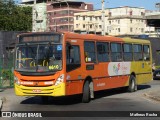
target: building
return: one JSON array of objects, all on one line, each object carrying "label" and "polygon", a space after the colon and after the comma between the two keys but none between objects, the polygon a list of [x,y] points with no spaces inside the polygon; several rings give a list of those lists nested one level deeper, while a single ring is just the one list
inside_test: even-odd
[{"label": "building", "polygon": [[144,32],[149,35],[151,37],[160,37],[160,11],[150,11],[146,13],[146,21],[148,26],[151,26],[149,27],[147,28],[149,29]]},{"label": "building", "polygon": [[[145,14],[145,9],[143,8],[136,7],[122,6],[124,7],[110,8],[105,10],[105,34],[113,35],[117,36],[128,35],[138,35],[145,34],[146,25]],[[92,33],[96,33],[101,34],[102,28],[102,19],[101,21],[102,11],[100,10],[96,10],[98,11],[94,11],[77,13],[74,14],[74,31],[77,32],[84,33],[82,32]],[[89,25],[89,27],[86,26]]]},{"label": "building", "polygon": [[[102,30],[102,10],[97,10],[93,11],[89,11],[87,12],[75,13],[74,16],[74,32],[81,33],[85,33],[83,34],[88,33],[97,34],[101,34]],[[109,15],[107,13],[108,10],[105,11],[105,16]]]},{"label": "building", "polygon": [[74,13],[82,12],[86,11],[90,11],[93,10],[93,4],[81,2],[69,1],[63,1],[59,2],[48,2],[47,5],[48,22],[49,23],[48,28],[49,31],[62,31],[60,32],[68,31],[73,32],[74,30]]},{"label": "building", "polygon": [[47,13],[46,9],[47,11],[46,4],[47,3],[39,3],[35,5],[33,9],[32,20],[32,24],[33,22],[32,27],[32,31],[35,32],[40,32],[47,31]]},{"label": "building", "polygon": [[29,6],[33,6],[33,31],[54,31],[61,32],[68,31],[73,32],[74,30],[74,13],[93,10],[93,4],[89,3],[80,2],[68,0],[36,0],[36,5],[34,5],[34,0],[22,0],[22,2],[21,4]]}]

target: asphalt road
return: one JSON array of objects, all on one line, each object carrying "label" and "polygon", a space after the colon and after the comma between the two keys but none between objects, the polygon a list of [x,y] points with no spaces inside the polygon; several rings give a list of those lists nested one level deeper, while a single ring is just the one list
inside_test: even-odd
[{"label": "asphalt road", "polygon": [[[51,111],[47,114],[50,114],[52,117],[52,113],[59,111],[71,111],[73,116],[76,116],[76,112],[72,112],[75,111],[85,111],[81,114],[86,114],[90,116],[86,119],[92,119],[90,117],[93,115],[98,114],[102,111],[130,111],[134,112],[139,111],[141,112],[146,111],[160,111],[160,102],[154,101],[144,96],[145,93],[155,91],[159,89],[160,84],[160,80],[155,80],[150,83],[143,85],[138,86],[138,91],[133,93],[129,93],[124,91],[125,90],[118,89],[108,90],[97,92],[95,94],[95,99],[94,99],[89,103],[81,103],[81,101],[80,96],[62,97],[56,98],[50,97],[48,103],[49,104],[43,104],[40,97],[25,97],[15,96],[14,91],[14,89],[7,89],[2,92],[4,99],[2,110],[3,111],[42,111],[40,112]],[[123,114],[123,112],[118,112],[114,114],[113,115],[114,119],[122,119],[114,115],[118,114]],[[89,113],[88,111],[100,111],[98,112],[93,112]],[[150,116],[147,120],[152,119]],[[98,119],[99,115],[97,117],[93,119]],[[106,118],[100,117],[101,119],[105,119]],[[80,115],[79,113],[77,117],[81,116]],[[143,117],[139,118],[143,120]],[[62,118],[57,118],[60,119],[64,119]],[[156,118],[154,119],[158,119],[160,118]],[[67,112],[66,113],[68,116]]]}]

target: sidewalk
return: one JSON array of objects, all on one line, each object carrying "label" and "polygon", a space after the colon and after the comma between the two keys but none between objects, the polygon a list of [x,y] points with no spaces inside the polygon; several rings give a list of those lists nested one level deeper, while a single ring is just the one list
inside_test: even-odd
[{"label": "sidewalk", "polygon": [[160,90],[156,90],[156,91],[145,93],[144,96],[153,100],[158,101],[160,102]]}]

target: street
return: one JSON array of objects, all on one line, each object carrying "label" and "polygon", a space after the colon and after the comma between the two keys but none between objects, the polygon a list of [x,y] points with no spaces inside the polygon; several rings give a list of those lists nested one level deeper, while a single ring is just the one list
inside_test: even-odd
[{"label": "street", "polygon": [[159,90],[160,82],[160,80],[155,80],[147,84],[138,86],[138,91],[133,93],[129,93],[124,91],[125,90],[118,89],[108,90],[97,92],[96,91],[95,98],[89,103],[81,103],[81,101],[80,96],[62,97],[56,98],[50,97],[48,102],[47,104],[43,104],[40,97],[27,97],[15,96],[13,87],[12,89],[7,89],[0,93],[3,97],[4,101],[3,104],[2,111],[160,111],[160,102],[152,100],[144,96],[144,94],[150,92],[154,91]]}]

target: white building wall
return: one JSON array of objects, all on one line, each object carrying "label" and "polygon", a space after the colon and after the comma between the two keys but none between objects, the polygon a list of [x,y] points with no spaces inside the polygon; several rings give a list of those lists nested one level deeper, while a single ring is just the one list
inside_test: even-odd
[{"label": "white building wall", "polygon": [[[144,20],[145,14],[145,9],[143,8],[131,7],[123,6],[125,7],[121,7],[109,9],[105,10],[105,32],[109,34],[110,35],[138,35],[145,34],[145,31],[149,29],[151,30],[152,29],[153,31],[153,28],[147,28],[145,18]],[[78,20],[74,19],[74,23],[77,24],[79,24],[77,29],[76,25],[74,31],[81,31],[98,32],[102,32],[102,22],[101,18],[102,14],[100,9],[99,11],[92,11],[88,12],[76,13],[75,16],[79,15],[81,17]],[[93,26],[92,28],[88,27],[89,24],[92,24]],[[83,20],[83,18],[85,15],[87,19]],[[91,16],[93,17],[91,21],[89,18]],[[83,28],[83,24],[86,24],[85,28]]]}]

